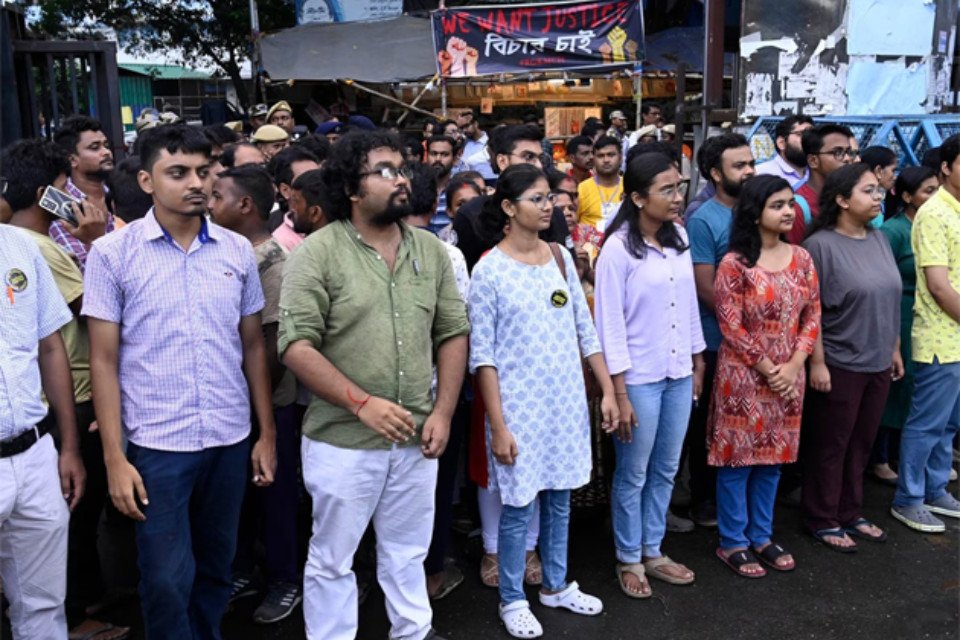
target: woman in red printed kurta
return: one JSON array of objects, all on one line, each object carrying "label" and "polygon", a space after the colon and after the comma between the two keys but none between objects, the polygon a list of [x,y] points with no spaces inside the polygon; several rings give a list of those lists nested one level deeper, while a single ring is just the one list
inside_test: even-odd
[{"label": "woman in red printed kurta", "polygon": [[718,557],[745,578],[766,575],[758,560],[779,571],[794,569],[793,557],[778,544],[771,542],[773,508],[781,464],[796,461],[805,383],[804,362],[813,350],[819,330],[820,316],[819,289],[814,263],[804,248],[787,244],[780,238],[794,223],[792,190],[784,179],[760,175],[746,182],[733,216],[729,253],[721,261],[715,279],[716,312],[724,340],[719,351],[707,438],[709,464],[718,467],[717,489],[719,542]]}]

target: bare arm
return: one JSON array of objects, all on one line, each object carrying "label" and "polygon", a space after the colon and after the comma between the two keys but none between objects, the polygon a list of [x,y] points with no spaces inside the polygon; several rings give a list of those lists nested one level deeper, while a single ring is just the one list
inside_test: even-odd
[{"label": "bare arm", "polygon": [[122,448],[122,436],[121,401],[118,367],[119,358],[120,324],[89,317],[87,321],[89,330],[91,375],[97,422],[103,448],[105,465],[107,469],[109,490],[112,502],[119,511],[130,518],[141,521],[147,519],[137,504],[137,498],[145,506],[150,503],[141,477],[135,467],[127,461]]},{"label": "bare arm", "polygon": [[450,422],[456,407],[463,381],[467,358],[467,335],[452,337],[444,342],[437,349],[437,368],[438,384],[437,397],[433,411],[424,424],[422,440],[422,449],[425,456],[429,458],[439,457],[443,452],[449,439]]},{"label": "bare arm", "polygon": [[506,465],[513,465],[519,453],[516,441],[506,424],[503,416],[497,369],[490,366],[484,366],[476,369],[475,374],[484,403],[491,432],[491,452],[497,461]]},{"label": "bare arm", "polygon": [[243,369],[250,391],[251,400],[260,430],[260,435],[252,450],[253,482],[259,486],[266,486],[272,483],[276,465],[276,452],[275,448],[276,432],[273,413],[270,377],[267,362],[267,351],[265,346],[260,313],[255,313],[241,318],[239,329],[243,348]]},{"label": "bare arm", "polygon": [[59,471],[63,495],[72,511],[84,493],[85,471],[79,453],[79,439],[76,420],[75,400],[69,362],[60,332],[55,332],[39,341],[38,350],[38,363],[40,371],[42,387],[56,419],[60,434],[61,444]]},{"label": "bare arm", "polygon": [[944,266],[929,266],[923,268],[928,289],[938,306],[950,317],[956,322],[960,324],[960,293],[951,284],[948,277],[948,268]]},{"label": "bare arm", "polygon": [[709,264],[694,264],[695,285],[699,301],[712,311],[715,311],[716,302],[714,284],[716,270],[714,266]]},{"label": "bare arm", "polygon": [[290,344],[282,355],[282,361],[313,394],[330,403],[348,410],[357,415],[361,422],[394,443],[404,442],[417,433],[409,411],[385,399],[373,397],[348,378],[306,340],[299,340]]},{"label": "bare arm", "polygon": [[269,323],[262,326],[266,352],[267,364],[270,375],[271,388],[276,389],[280,382],[286,370],[280,361],[277,348],[278,336],[278,323]]}]

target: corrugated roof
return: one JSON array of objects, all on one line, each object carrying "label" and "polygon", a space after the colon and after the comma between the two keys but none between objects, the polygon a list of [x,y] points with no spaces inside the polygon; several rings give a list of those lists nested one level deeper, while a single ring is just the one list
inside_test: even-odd
[{"label": "corrugated roof", "polygon": [[152,77],[156,79],[165,80],[194,79],[207,79],[211,78],[210,74],[176,65],[162,64],[134,63],[118,63],[118,68],[130,72]]}]

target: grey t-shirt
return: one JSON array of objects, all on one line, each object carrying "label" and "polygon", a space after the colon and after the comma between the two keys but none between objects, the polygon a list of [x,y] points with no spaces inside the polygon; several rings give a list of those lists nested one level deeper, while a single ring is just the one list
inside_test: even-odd
[{"label": "grey t-shirt", "polygon": [[856,239],[828,229],[815,233],[802,244],[813,258],[820,281],[822,312],[822,332],[825,357],[828,364],[849,371],[865,373],[881,372],[891,367],[893,353],[899,335],[902,283],[891,249],[883,234],[870,229],[864,239]]}]

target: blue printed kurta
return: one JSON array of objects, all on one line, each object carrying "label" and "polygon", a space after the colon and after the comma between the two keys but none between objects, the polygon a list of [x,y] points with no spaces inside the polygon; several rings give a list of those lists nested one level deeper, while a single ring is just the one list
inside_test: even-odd
[{"label": "blue printed kurta", "polygon": [[[554,260],[539,266],[520,263],[496,248],[477,263],[472,275],[467,307],[471,324],[470,371],[489,365],[497,369],[503,415],[508,428],[516,440],[519,454],[512,467],[496,462],[491,451],[489,420],[486,427],[490,488],[499,491],[504,504],[523,507],[533,501],[540,491],[550,489],[574,489],[589,482],[591,469],[590,421],[580,357],[600,352],[600,346],[587,304],[569,253],[562,249],[567,275],[566,282]],[[556,305],[565,296],[565,304]]]}]

